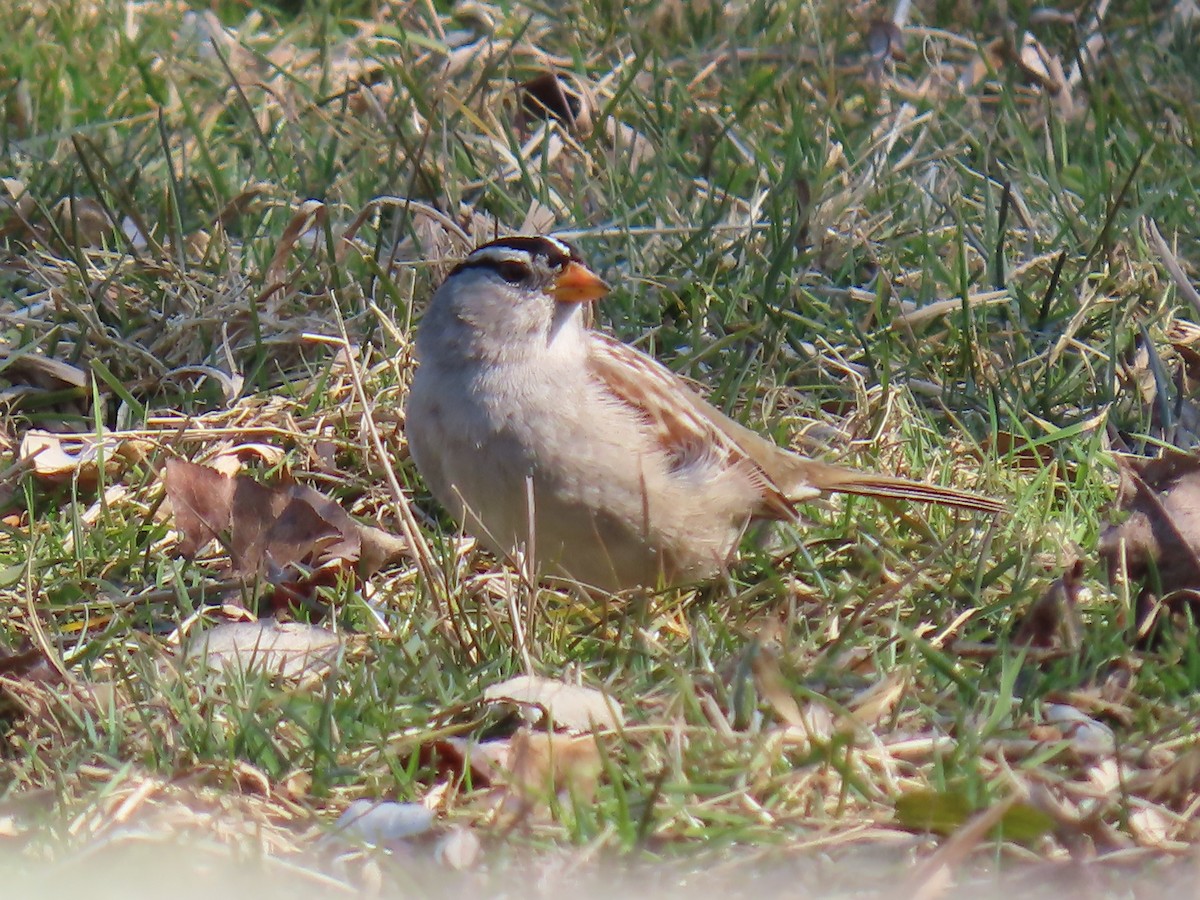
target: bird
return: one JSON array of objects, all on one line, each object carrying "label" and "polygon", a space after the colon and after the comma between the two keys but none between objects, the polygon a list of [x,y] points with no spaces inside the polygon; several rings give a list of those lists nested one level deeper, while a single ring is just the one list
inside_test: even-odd
[{"label": "bird", "polygon": [[702,583],[726,572],[747,527],[758,520],[796,522],[797,504],[833,492],[927,502],[995,514],[1006,508],[997,500],[952,488],[820,462],[779,446],[720,412],[678,375],[647,354],[591,326],[588,307],[610,291],[607,283],[587,266],[573,245],[551,236],[512,235],[483,243],[454,267],[434,293],[416,331],[416,368],[406,403],[404,428],[410,455],[432,495],[468,533],[501,558],[521,562],[538,578],[563,579],[586,588],[610,593]]}]

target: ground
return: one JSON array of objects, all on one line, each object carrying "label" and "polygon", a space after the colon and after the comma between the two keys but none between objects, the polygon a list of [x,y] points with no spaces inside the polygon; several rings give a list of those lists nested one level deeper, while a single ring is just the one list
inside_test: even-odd
[{"label": "ground", "polygon": [[[1174,880],[1196,834],[1196,690],[1200,669],[1185,580],[1166,583],[1168,564],[1197,556],[1163,485],[1118,492],[1119,458],[1195,444],[1200,194],[1200,13],[1193,2],[1078,5],[743,2],[390,3],[200,4],[75,0],[0,8],[3,168],[0,640],[5,701],[0,836],[13,877],[40,877],[46,865],[186,838],[222,858],[267,860],[319,885],[372,887],[517,881],[536,893],[583,872],[605,890],[610,864],[639,884],[694,884],[699,868],[725,893],[877,887],[930,897],[958,881],[1124,888],[1144,875]],[[811,456],[966,488],[1007,501],[999,517],[845,497],[805,507],[800,525],[750,541],[720,584],[603,600],[527,584],[460,535],[425,490],[405,448],[403,412],[415,325],[437,280],[477,242],[520,230],[567,236],[615,289],[597,309],[597,325],[659,357],[739,420]],[[569,733],[519,719],[484,692],[524,673],[581,686],[624,714],[600,733],[586,720]],[[299,620],[283,659],[321,650],[319,667],[238,666],[196,637],[272,610]],[[355,517],[334,529],[356,549],[289,543],[299,569],[242,538],[293,499],[330,528],[324,497]],[[352,800],[421,804],[433,822],[381,852],[329,832]],[[182,496],[220,497],[233,472],[267,486],[194,541],[178,516]],[[1129,512],[1163,519],[1177,541],[1135,571],[1111,525]],[[195,489],[168,483],[165,461],[188,459],[226,472]]]}]

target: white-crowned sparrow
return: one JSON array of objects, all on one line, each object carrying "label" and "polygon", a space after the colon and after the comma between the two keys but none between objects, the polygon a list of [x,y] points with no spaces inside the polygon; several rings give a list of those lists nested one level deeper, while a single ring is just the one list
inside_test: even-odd
[{"label": "white-crowned sparrow", "polygon": [[609,290],[567,243],[548,237],[505,237],[479,247],[451,272],[434,295],[415,339],[419,364],[407,403],[406,434],[413,458],[433,494],[469,532],[502,557],[522,551],[539,572],[609,591],[697,581],[717,574],[732,555],[752,519],[794,520],[796,503],[830,491],[918,500],[989,512],[1002,511],[1002,503],[962,491],[817,462],[781,448],[723,415],[656,360],[587,326],[584,308]]}]

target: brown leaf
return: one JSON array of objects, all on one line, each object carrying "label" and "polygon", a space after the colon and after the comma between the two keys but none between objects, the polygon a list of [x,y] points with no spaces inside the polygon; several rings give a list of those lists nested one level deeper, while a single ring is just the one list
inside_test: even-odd
[{"label": "brown leaf", "polygon": [[525,82],[520,87],[522,108],[530,117],[557,120],[573,133],[585,137],[593,131],[596,105],[590,90],[576,79],[546,71]]},{"label": "brown leaf", "polygon": [[1194,745],[1182,751],[1178,757],[1155,776],[1147,791],[1147,796],[1150,800],[1167,804],[1177,809],[1184,809],[1193,802],[1200,790],[1200,747]]},{"label": "brown leaf", "polygon": [[507,768],[511,748],[508,740],[473,742],[461,737],[447,736],[422,744],[419,749],[419,761],[422,766],[434,766],[443,778],[459,781],[470,772],[472,789],[491,787]]},{"label": "brown leaf", "polygon": [[226,229],[240,217],[256,209],[263,204],[263,198],[274,192],[275,188],[268,182],[256,182],[248,185],[237,195],[226,203],[213,219],[213,225],[218,224]]},{"label": "brown leaf", "polygon": [[406,546],[403,540],[380,529],[359,524],[335,502],[308,487],[299,485],[265,486],[244,475],[228,476],[208,467],[178,459],[167,460],[164,481],[182,539],[179,545],[181,555],[192,556],[214,538],[226,545],[234,570],[243,575],[254,575],[269,567],[284,568],[298,562],[317,567],[330,561],[359,562],[364,575],[401,554]]},{"label": "brown leaf", "polygon": [[866,36],[866,45],[871,57],[878,61],[883,61],[888,59],[905,60],[905,53],[903,47],[903,35],[901,30],[891,19],[875,19],[869,23]]},{"label": "brown leaf", "polygon": [[1193,636],[1196,623],[1200,623],[1200,591],[1188,588],[1173,591],[1161,598],[1147,587],[1139,593],[1136,603],[1136,625],[1137,647],[1154,647],[1170,635],[1188,642],[1190,631]]},{"label": "brown leaf", "polygon": [[1073,649],[1079,648],[1082,625],[1077,606],[1078,597],[1082,590],[1083,561],[1077,560],[1072,567],[1050,585],[1042,596],[1027,611],[1017,627],[1013,639],[1015,645],[1048,649],[1063,646]]},{"label": "brown leaf", "polygon": [[988,437],[983,441],[983,450],[988,453],[989,458],[1004,457],[1006,462],[1010,460],[1013,467],[1020,471],[1038,472],[1053,464],[1055,460],[1055,450],[1048,444],[1036,444],[1009,432],[999,431],[994,438]]},{"label": "brown leaf", "polygon": [[505,702],[536,711],[535,721],[539,721],[543,713],[548,717],[553,727],[573,732],[619,729],[624,724],[623,712],[615,700],[601,691],[538,676],[519,676],[489,687],[484,691],[484,700],[492,703]]},{"label": "brown leaf", "polygon": [[269,467],[280,466],[286,457],[285,452],[279,448],[268,444],[250,442],[234,445],[230,445],[207,457],[207,466],[223,474],[232,476],[239,472],[247,458],[260,462]]},{"label": "brown leaf", "polygon": [[527,800],[539,798],[568,789],[576,799],[587,800],[593,796],[603,768],[596,736],[591,734],[569,735],[535,731],[525,726],[511,737],[509,759],[510,785],[518,795]]},{"label": "brown leaf", "polygon": [[269,286],[282,284],[284,280],[285,270],[295,248],[305,235],[319,235],[318,229],[323,225],[328,213],[325,205],[315,200],[309,200],[302,203],[285,228],[266,271],[265,283]]},{"label": "brown leaf", "polygon": [[1025,32],[1021,39],[1021,45],[1014,55],[1014,60],[1027,79],[1039,85],[1053,96],[1063,89],[1064,81],[1061,63],[1030,32]]},{"label": "brown leaf", "polygon": [[67,196],[60,199],[52,211],[55,222],[63,237],[71,247],[77,246],[88,248],[101,247],[107,242],[111,242],[115,227],[104,206],[94,199],[85,197],[79,198]]},{"label": "brown leaf", "polygon": [[909,686],[911,679],[911,672],[905,667],[891,673],[868,688],[856,694],[849,704],[849,712],[839,723],[839,730],[852,731],[857,729],[874,727],[893,711]]},{"label": "brown leaf", "polygon": [[8,379],[46,390],[60,390],[64,388],[73,388],[81,391],[89,385],[89,375],[77,366],[27,350],[18,351],[0,342],[0,350],[3,354],[0,358],[0,369]]},{"label": "brown leaf", "polygon": [[0,676],[11,677],[22,677],[46,665],[43,652],[39,647],[30,646],[20,651],[14,652],[0,651]]},{"label": "brown leaf", "polygon": [[37,205],[23,181],[13,178],[0,178],[0,209],[12,209],[21,219],[27,220],[36,213]]},{"label": "brown leaf", "polygon": [[844,727],[853,730],[853,723],[847,726],[836,723],[828,708],[819,702],[806,702],[802,705],[797,701],[794,691],[783,673],[775,647],[781,636],[782,623],[778,619],[768,618],[757,623],[754,642],[748,648],[750,667],[759,697],[767,702],[775,714],[787,727],[787,739],[794,744],[808,745],[814,742],[827,742],[839,728]]},{"label": "brown leaf", "polygon": [[53,718],[57,710],[64,707],[74,712],[103,710],[122,699],[114,682],[90,682],[78,679],[63,668],[61,661],[50,660],[41,648],[34,647],[14,654],[0,654],[0,696],[4,710],[13,705],[26,715],[39,718]]},{"label": "brown leaf", "polygon": [[804,728],[804,720],[800,708],[781,671],[777,657],[770,647],[763,646],[752,646],[747,650],[751,654],[750,662],[756,686],[759,692],[783,722],[793,727]]},{"label": "brown leaf", "polygon": [[1153,459],[1118,457],[1121,478],[1116,505],[1117,510],[1130,512],[1128,517],[1121,525],[1111,525],[1102,533],[1099,543],[1099,555],[1107,563],[1110,579],[1115,578],[1124,563],[1126,573],[1132,580],[1141,581],[1153,569],[1158,573],[1158,585],[1164,593],[1200,588],[1200,559],[1196,556],[1200,543],[1200,456],[1167,449],[1160,457]]},{"label": "brown leaf", "polygon": [[232,513],[232,497],[235,484],[234,480],[212,468],[172,458],[165,463],[164,485],[174,514],[176,527],[181,536],[177,547],[182,556],[191,557],[212,540],[221,540],[230,529]]}]

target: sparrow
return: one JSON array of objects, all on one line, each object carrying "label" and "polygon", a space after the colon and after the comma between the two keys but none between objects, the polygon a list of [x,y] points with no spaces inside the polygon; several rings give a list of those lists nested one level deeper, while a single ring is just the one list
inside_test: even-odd
[{"label": "sparrow", "polygon": [[502,558],[525,561],[539,577],[555,577],[607,592],[697,583],[712,578],[727,568],[747,527],[756,520],[797,521],[797,504],[831,492],[922,501],[990,513],[1003,511],[1003,503],[970,492],[823,463],[782,448],[720,412],[677,375],[651,357],[589,326],[586,308],[610,290],[568,243],[548,236],[508,236],[478,247],[451,271],[433,295],[416,334],[417,368],[407,401],[405,431],[411,456],[431,492],[465,530]]}]

